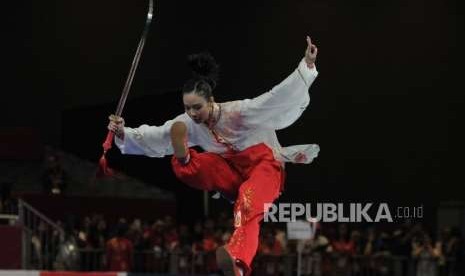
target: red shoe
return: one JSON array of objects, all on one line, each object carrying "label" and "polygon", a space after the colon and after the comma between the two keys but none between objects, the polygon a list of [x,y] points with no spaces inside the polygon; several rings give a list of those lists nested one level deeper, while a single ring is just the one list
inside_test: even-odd
[{"label": "red shoe", "polygon": [[222,270],[224,275],[227,276],[241,276],[241,274],[239,268],[236,264],[234,259],[224,247],[222,246],[223,247],[219,247],[216,251],[216,256],[218,267]]},{"label": "red shoe", "polygon": [[185,123],[183,122],[175,122],[171,127],[170,132],[171,140],[174,153],[174,156],[181,161],[186,161],[188,154],[188,149],[186,145],[187,143],[187,127]]}]

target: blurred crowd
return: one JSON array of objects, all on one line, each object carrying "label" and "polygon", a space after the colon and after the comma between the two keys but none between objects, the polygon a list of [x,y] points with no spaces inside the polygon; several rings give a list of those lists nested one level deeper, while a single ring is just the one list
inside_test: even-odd
[{"label": "blurred crowd", "polygon": [[[30,231],[30,262],[38,269],[77,270],[85,271],[96,270],[179,273],[184,272],[214,273],[218,271],[216,264],[215,251],[218,247],[227,243],[233,231],[233,219],[229,213],[220,213],[216,218],[201,219],[191,224],[179,222],[173,217],[168,216],[151,220],[142,220],[138,218],[120,218],[116,221],[108,221],[103,214],[93,214],[80,218],[71,217],[65,221],[57,221],[55,226],[42,220],[37,220],[37,225]],[[464,241],[460,228],[442,227],[438,234],[420,223],[407,222],[388,228],[381,224],[353,224],[335,223],[317,224],[313,238],[301,241],[287,240],[286,225],[278,223],[262,223],[257,256],[254,269],[256,275],[290,275],[283,272],[290,269],[294,272],[298,259],[302,275],[415,275],[420,276],[465,275],[463,266],[465,251]],[[44,193],[54,195],[66,193],[68,177],[57,155],[47,155],[41,179]],[[0,187],[0,214],[18,214],[17,202],[11,195],[11,184],[3,183]]]},{"label": "blurred crowd", "polygon": [[[302,253],[302,275],[364,275],[362,270],[370,269],[380,275],[392,275],[392,260],[397,258],[401,264],[399,275],[419,275],[423,276],[450,275],[450,262],[454,263],[453,269],[459,271],[454,275],[464,275],[461,266],[465,250],[463,238],[459,229],[444,227],[438,235],[434,237],[421,223],[413,224],[407,221],[389,232],[378,225],[354,226],[350,224],[338,223],[318,224],[313,239],[298,242],[287,239],[285,226],[277,223],[263,223],[261,229],[257,260],[268,257],[272,262],[264,267],[256,267],[257,271],[261,269],[272,273],[261,275],[280,275],[284,261],[278,261],[290,256],[294,258],[298,252]],[[58,232],[51,236],[56,246],[53,262],[54,269],[103,270],[149,272],[173,272],[172,265],[176,266],[175,271],[179,272],[183,268],[208,273],[212,273],[217,271],[214,253],[217,247],[226,243],[232,234],[233,219],[224,212],[215,219],[200,220],[192,225],[177,223],[175,219],[169,216],[151,221],[144,221],[136,218],[129,220],[124,217],[113,223],[108,223],[103,215],[95,214],[83,218],[76,223],[57,223],[67,230],[63,238],[59,238]],[[46,237],[47,227],[39,228],[43,233],[33,234],[33,242],[37,243],[37,247],[44,247],[41,237]],[[260,262],[256,262],[256,266],[260,266]]]}]

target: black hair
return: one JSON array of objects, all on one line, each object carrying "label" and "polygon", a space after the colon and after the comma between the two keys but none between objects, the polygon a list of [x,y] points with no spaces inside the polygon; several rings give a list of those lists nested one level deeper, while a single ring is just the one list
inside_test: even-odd
[{"label": "black hair", "polygon": [[211,54],[207,52],[203,52],[196,54],[192,54],[188,56],[188,64],[192,71],[193,77],[186,82],[183,87],[182,92],[184,94],[190,93],[192,92],[204,98],[205,98],[208,102],[213,95],[212,92],[215,88],[218,82],[219,66]]},{"label": "black hair", "polygon": [[128,227],[127,223],[125,223],[119,222],[116,227],[115,235],[118,237],[124,237],[128,231]]}]

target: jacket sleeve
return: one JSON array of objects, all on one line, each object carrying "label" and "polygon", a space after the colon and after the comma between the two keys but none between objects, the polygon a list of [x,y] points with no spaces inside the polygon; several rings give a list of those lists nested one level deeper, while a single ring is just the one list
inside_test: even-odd
[{"label": "jacket sleeve", "polygon": [[286,79],[279,84],[275,86],[269,91],[253,99],[246,99],[242,101],[241,114],[245,124],[249,127],[254,128],[264,127],[276,130],[282,129],[288,127],[298,119],[309,104],[310,98],[308,90],[318,74],[316,67],[308,68],[304,60],[302,59],[295,71],[289,75]]},{"label": "jacket sleeve", "polygon": [[188,146],[195,146],[192,123],[192,120],[184,113],[171,120],[166,121],[162,126],[150,126],[145,124],[136,128],[124,127],[124,139],[122,140],[115,136],[115,143],[123,154],[144,155],[151,157],[162,157],[173,154],[173,150],[171,145],[170,132],[171,127],[174,122],[181,121],[185,123],[188,127]]}]

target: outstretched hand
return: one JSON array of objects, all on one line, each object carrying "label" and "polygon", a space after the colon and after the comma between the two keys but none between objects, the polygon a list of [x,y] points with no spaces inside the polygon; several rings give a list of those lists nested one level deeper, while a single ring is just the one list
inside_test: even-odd
[{"label": "outstretched hand", "polygon": [[305,62],[306,62],[308,67],[312,69],[315,65],[315,63],[317,55],[318,50],[315,44],[312,44],[311,38],[308,36],[306,37],[307,43],[307,47],[305,53]]}]

